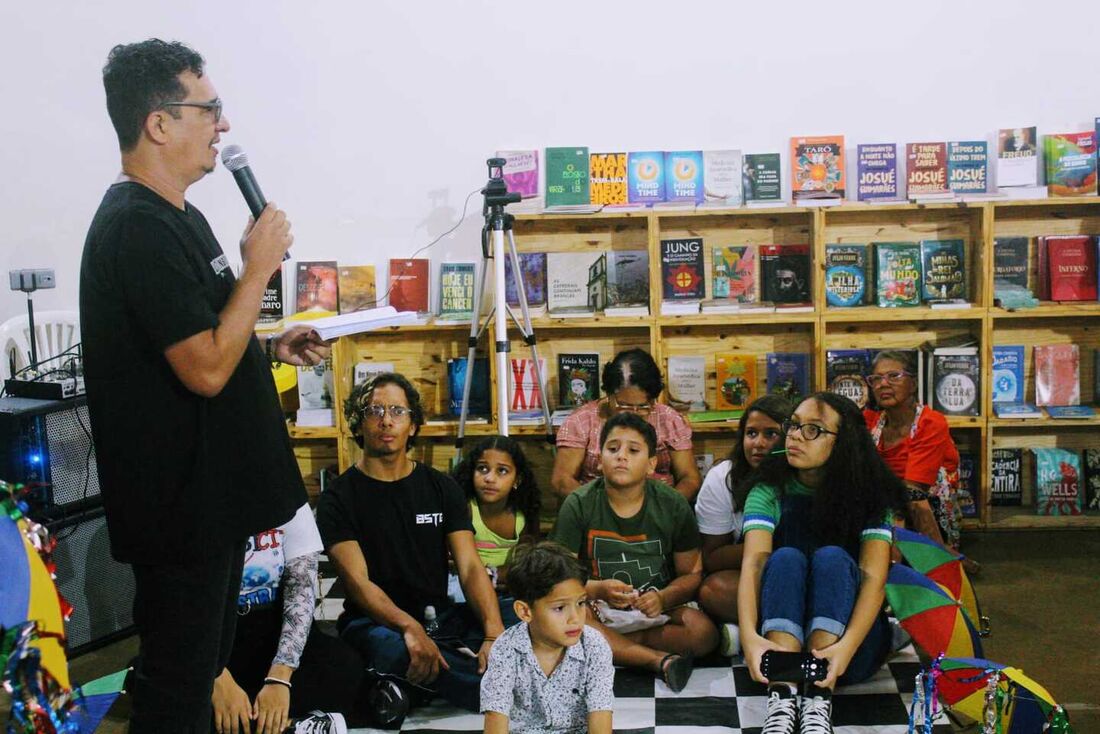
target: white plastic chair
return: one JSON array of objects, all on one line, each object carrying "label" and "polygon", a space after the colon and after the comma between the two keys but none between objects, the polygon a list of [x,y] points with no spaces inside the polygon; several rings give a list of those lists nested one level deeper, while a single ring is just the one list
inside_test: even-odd
[{"label": "white plastic chair", "polygon": [[[80,341],[79,311],[57,310],[55,311],[35,311],[36,350],[39,362],[62,353]],[[27,315],[21,315],[9,319],[0,326],[0,346],[2,353],[0,360],[0,377],[7,379],[13,374],[12,365],[16,372],[30,364],[30,331]],[[60,366],[51,363],[50,367]]]}]

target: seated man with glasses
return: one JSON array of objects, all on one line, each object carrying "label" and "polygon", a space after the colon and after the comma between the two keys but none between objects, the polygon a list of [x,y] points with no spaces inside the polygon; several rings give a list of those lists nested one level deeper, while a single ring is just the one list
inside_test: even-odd
[{"label": "seated man with glasses", "polygon": [[703,484],[694,458],[691,427],[681,414],[667,405],[657,402],[664,388],[660,370],[650,354],[641,349],[631,349],[619,353],[603,368],[601,387],[607,398],[590,402],[575,410],[566,420],[557,434],[556,443],[557,448],[550,486],[562,499],[578,488],[601,476],[601,455],[599,441],[602,428],[609,418],[623,412],[635,413],[643,418],[655,429],[657,436],[656,467],[649,477],[663,482],[674,488],[691,503]]},{"label": "seated man with glasses", "polygon": [[[418,392],[403,375],[381,372],[355,388],[343,407],[349,427],[364,452],[355,465],[342,474],[320,498],[316,517],[324,545],[346,588],[347,598],[337,625],[340,635],[364,656],[369,670],[381,679],[376,689],[401,702],[438,694],[453,704],[478,712],[480,683],[493,641],[504,631],[498,599],[476,549],[470,515],[462,490],[451,477],[409,457],[408,451],[425,420]],[[467,603],[454,605],[447,596],[448,554],[453,558]],[[398,718],[407,705],[399,703]]]},{"label": "seated man with glasses", "polygon": [[958,549],[961,513],[957,500],[959,453],[950,434],[946,418],[929,406],[920,404],[917,395],[918,386],[912,352],[901,350],[883,350],[876,355],[872,364],[872,373],[866,378],[878,410],[864,409],[864,417],[880,455],[893,472],[905,483],[909,491],[909,509],[914,529],[941,543]]}]

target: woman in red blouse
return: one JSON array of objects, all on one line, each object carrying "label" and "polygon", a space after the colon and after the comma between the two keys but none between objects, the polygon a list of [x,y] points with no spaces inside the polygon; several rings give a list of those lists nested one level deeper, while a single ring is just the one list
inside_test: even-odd
[{"label": "woman in red blouse", "polygon": [[886,350],[877,353],[872,365],[872,373],[866,378],[879,410],[865,409],[864,418],[884,461],[905,483],[910,493],[910,513],[916,530],[943,544],[957,549],[959,542],[959,521],[961,514],[956,503],[959,455],[943,415],[929,407],[918,403],[916,372],[911,352]]}]

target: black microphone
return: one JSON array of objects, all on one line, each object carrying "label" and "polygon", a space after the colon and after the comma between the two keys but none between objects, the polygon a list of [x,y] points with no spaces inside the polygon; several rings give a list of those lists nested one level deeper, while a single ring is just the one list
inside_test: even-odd
[{"label": "black microphone", "polygon": [[[249,208],[254,219],[258,220],[267,203],[258,183],[251,170],[247,156],[241,146],[233,144],[223,149],[221,157],[223,164],[232,174]],[[285,261],[290,258],[289,251],[283,257]]]}]

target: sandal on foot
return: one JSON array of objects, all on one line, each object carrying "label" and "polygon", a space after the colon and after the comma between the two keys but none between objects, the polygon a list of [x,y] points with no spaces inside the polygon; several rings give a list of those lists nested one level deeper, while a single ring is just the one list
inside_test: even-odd
[{"label": "sandal on foot", "polygon": [[659,666],[661,678],[669,689],[675,693],[682,691],[691,677],[694,663],[692,656],[684,656],[674,653],[665,656],[660,662]]}]

